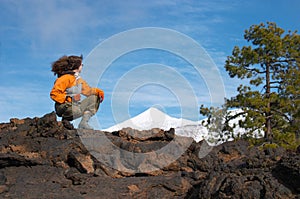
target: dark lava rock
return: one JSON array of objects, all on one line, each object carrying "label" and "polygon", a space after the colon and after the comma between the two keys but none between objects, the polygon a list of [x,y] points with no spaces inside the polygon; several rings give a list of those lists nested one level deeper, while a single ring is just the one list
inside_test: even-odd
[{"label": "dark lava rock", "polygon": [[248,142],[241,140],[226,143],[212,148],[204,141],[197,143],[190,138],[175,135],[174,128],[167,131],[159,129],[154,129],[147,131],[139,131],[128,128],[111,133],[101,131],[66,129],[62,123],[57,121],[54,111],[40,118],[11,119],[9,123],[0,124],[0,198],[132,198],[300,198],[300,160],[299,153],[288,152],[281,148],[266,150],[249,146]]}]

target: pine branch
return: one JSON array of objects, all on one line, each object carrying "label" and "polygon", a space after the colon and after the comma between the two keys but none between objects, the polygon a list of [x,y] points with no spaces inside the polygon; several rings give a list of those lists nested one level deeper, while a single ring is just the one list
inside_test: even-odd
[{"label": "pine branch", "polygon": [[277,109],[272,109],[270,110],[282,116],[290,122],[292,121],[286,114],[282,112]]},{"label": "pine branch", "polygon": [[242,115],[246,114],[246,112],[244,111],[242,112],[241,112],[232,116],[229,116],[229,118],[225,118],[225,122],[226,124],[233,119],[234,119]]},{"label": "pine branch", "polygon": [[283,81],[271,81],[270,84],[279,84],[283,83]]}]

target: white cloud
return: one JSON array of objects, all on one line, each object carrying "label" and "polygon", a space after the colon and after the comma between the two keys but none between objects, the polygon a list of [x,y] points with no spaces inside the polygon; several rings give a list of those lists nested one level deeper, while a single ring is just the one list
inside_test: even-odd
[{"label": "white cloud", "polygon": [[20,17],[21,26],[26,34],[38,45],[39,43],[46,44],[50,44],[52,41],[58,45],[63,45],[73,41],[71,40],[80,34],[85,27],[85,23],[89,17],[90,8],[79,2],[82,1],[73,1],[69,3],[58,3],[58,1],[23,1],[16,4],[19,17]]},{"label": "white cloud", "polygon": [[45,114],[53,111],[53,103],[49,97],[49,91],[42,88],[37,85],[30,83],[23,83],[22,85],[14,86],[0,86],[0,94],[1,92],[0,101],[0,111],[1,113],[0,118],[0,122],[7,122],[11,118],[37,117],[43,116]]}]

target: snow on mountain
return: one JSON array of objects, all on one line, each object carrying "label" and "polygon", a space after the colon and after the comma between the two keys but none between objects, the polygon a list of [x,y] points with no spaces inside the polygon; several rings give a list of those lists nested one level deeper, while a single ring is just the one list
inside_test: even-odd
[{"label": "snow on mountain", "polygon": [[175,128],[188,125],[198,125],[198,122],[193,121],[184,119],[171,117],[168,115],[157,109],[158,108],[151,107],[142,113],[130,119],[115,125],[107,129],[104,129],[104,131],[112,132],[115,131],[123,129],[121,128],[125,128],[129,127],[133,129],[142,130],[149,130],[153,128],[159,128],[164,130],[168,130],[171,128]]},{"label": "snow on mountain", "polygon": [[151,107],[142,113],[130,119],[115,125],[107,129],[103,130],[109,132],[117,131],[129,127],[133,129],[140,130],[149,130],[155,128],[166,130],[170,130],[170,128],[175,128],[175,134],[181,136],[191,137],[197,142],[198,142],[204,139],[209,139],[209,134],[207,128],[201,125],[201,121],[193,121],[185,119],[172,117],[164,113],[156,108]]},{"label": "snow on mountain", "polygon": [[[168,130],[171,128],[175,128],[175,134],[181,136],[191,137],[197,142],[198,142],[204,139],[208,142],[209,145],[216,145],[220,144],[225,141],[219,140],[220,136],[220,132],[210,132],[207,128],[202,125],[202,121],[205,121],[206,119],[198,121],[193,121],[180,118],[175,118],[170,116],[155,108],[152,107],[144,112],[130,119],[120,123],[107,129],[103,130],[109,132],[117,131],[129,127],[133,129],[140,130],[149,130],[155,128],[163,129],[164,130]],[[237,125],[234,130],[233,135],[243,134],[247,132],[241,128]],[[231,125],[238,124],[239,119],[240,120],[244,118],[239,117],[230,122]],[[231,111],[231,115],[237,113],[242,110],[239,109]],[[254,136],[258,137],[264,135],[260,135],[258,131]],[[224,139],[228,141],[233,139],[232,137]]]}]

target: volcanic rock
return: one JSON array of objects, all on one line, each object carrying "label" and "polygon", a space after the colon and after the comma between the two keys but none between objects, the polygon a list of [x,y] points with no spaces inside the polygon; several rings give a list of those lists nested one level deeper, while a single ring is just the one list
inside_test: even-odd
[{"label": "volcanic rock", "polygon": [[191,138],[175,135],[174,129],[167,130],[155,129],[144,131],[140,131],[128,128],[113,132],[71,129],[67,129],[58,121],[54,112],[39,118],[11,119],[9,123],[0,124],[0,198],[156,198],[300,198],[300,162],[299,153],[288,151],[281,148],[264,150],[258,147],[250,146],[247,141],[239,140],[225,143],[215,147],[210,147],[205,141],[195,142]]}]

